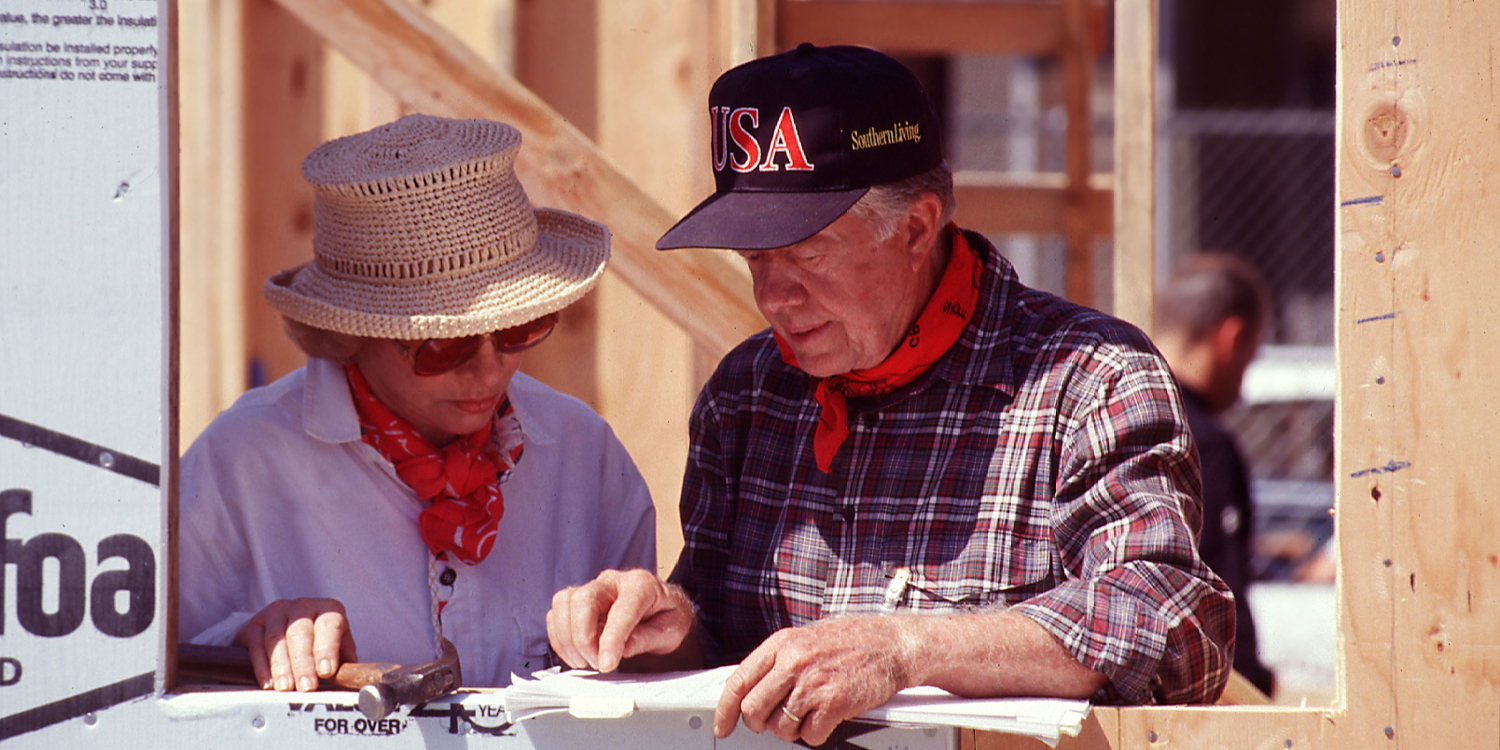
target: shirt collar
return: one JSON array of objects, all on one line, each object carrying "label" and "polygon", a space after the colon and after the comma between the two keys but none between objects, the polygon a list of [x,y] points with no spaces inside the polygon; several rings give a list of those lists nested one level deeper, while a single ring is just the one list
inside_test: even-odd
[{"label": "shirt collar", "polygon": [[1017,390],[1015,370],[1013,366],[1013,321],[1018,307],[1020,293],[1024,290],[1013,267],[988,240],[976,232],[964,230],[964,236],[983,264],[979,299],[973,317],[960,339],[934,366],[931,375],[957,384],[992,387],[1013,396]]},{"label": "shirt collar", "polygon": [[532,412],[531,408],[540,404],[544,400],[538,397],[538,391],[547,387],[538,381],[520,372],[516,371],[507,390],[507,394],[517,419],[524,428],[527,444],[550,444],[558,442],[561,438],[558,421]]},{"label": "shirt collar", "polygon": [[343,443],[361,440],[361,434],[358,418],[343,367],[329,360],[309,357],[305,370],[306,382],[302,405],[304,430],[312,437],[330,443]]}]

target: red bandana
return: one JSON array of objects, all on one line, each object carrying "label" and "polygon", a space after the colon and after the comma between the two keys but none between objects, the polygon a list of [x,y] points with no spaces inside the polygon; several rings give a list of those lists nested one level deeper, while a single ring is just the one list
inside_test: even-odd
[{"label": "red bandana", "polygon": [[[520,456],[523,448],[518,429],[505,430],[507,421],[515,422],[508,398],[503,398],[495,420],[439,449],[377,399],[357,366],[349,364],[346,369],[364,441],[391,461],[400,479],[412,488],[421,499],[430,503],[418,516],[422,537],[434,554],[449,552],[465,563],[472,565],[484,559],[493,547],[504,505],[499,486]],[[497,421],[508,434],[492,440]]]},{"label": "red bandana", "polygon": [[[945,229],[952,241],[951,257],[935,292],[906,336],[905,342],[876,367],[815,379],[814,398],[822,408],[820,422],[814,437],[815,454],[819,468],[827,474],[837,452],[848,435],[846,396],[865,397],[884,394],[908,384],[932,366],[958,339],[971,318],[978,299],[981,267],[975,254],[954,224]],[[797,366],[794,353],[779,334],[774,334],[783,359],[788,365]]]}]

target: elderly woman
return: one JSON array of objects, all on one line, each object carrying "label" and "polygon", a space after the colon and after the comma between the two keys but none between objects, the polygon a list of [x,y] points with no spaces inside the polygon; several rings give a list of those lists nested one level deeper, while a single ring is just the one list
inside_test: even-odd
[{"label": "elderly woman", "polygon": [[563,211],[532,208],[512,169],[521,135],[507,124],[412,115],[374,130],[325,143],[308,156],[301,169],[315,191],[313,261],[270,278],[263,291],[309,359],[306,366],[267,386],[249,391],[210,424],[181,460],[180,631],[196,643],[241,644],[249,649],[258,681],[266,688],[312,690],[343,661],[430,662],[447,638],[462,656],[465,684],[501,686],[550,662],[545,618],[553,593],[612,568],[655,568],[654,512],[646,484],[610,428],[589,407],[518,372],[524,350],[542,341],[556,325],[559,312],[595,285],[608,257],[608,232],[602,225]]}]

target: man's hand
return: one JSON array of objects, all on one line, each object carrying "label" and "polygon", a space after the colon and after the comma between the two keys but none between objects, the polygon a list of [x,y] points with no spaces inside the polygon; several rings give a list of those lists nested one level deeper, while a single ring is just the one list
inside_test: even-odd
[{"label": "man's hand", "polygon": [[356,647],[348,625],[345,609],[338,600],[301,598],[294,600],[276,600],[252,617],[239,631],[234,642],[248,649],[256,679],[264,689],[310,691],[317,690],[320,677],[332,678],[341,663],[357,661]]},{"label": "man's hand", "polygon": [[610,570],[602,573],[593,581],[582,586],[567,588],[555,594],[547,619],[548,634],[554,651],[571,667],[610,672],[619,667],[622,660],[643,655],[673,656],[679,660],[662,668],[685,668],[701,666],[701,658],[695,638],[689,638],[696,617],[689,599],[679,587],[662,582],[654,573],[643,570],[619,571]]},{"label": "man's hand", "polygon": [[754,732],[769,730],[780,739],[817,745],[826,741],[838,724],[883,703],[905,687],[928,684],[964,697],[1037,696],[1085,698],[1106,684],[1108,678],[1081,665],[1063,645],[1037,622],[1011,611],[934,615],[844,616],[776,632],[746,657],[728,679],[715,714],[715,735],[725,738],[741,719]]},{"label": "man's hand", "polygon": [[906,630],[909,618],[873,617],[838,617],[803,627],[780,629],[749,654],[728,679],[715,714],[714,729],[717,737],[727,737],[741,718],[753,732],[768,730],[785,742],[800,739],[814,746],[826,741],[838,724],[884,702],[908,685],[912,650]]}]

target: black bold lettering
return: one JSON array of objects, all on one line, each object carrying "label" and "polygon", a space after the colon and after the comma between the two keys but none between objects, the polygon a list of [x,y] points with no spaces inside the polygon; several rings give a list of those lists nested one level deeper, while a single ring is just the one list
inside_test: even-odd
[{"label": "black bold lettering", "polygon": [[14,513],[31,514],[32,502],[32,495],[30,491],[21,489],[0,490],[0,635],[4,635],[5,613],[5,594],[8,590],[6,583],[6,564],[18,560],[21,548],[21,541],[7,538],[6,529],[9,516]]},{"label": "black bold lettering", "polygon": [[[98,544],[98,563],[114,557],[124,558],[129,564],[128,569],[104,571],[98,574],[91,585],[90,613],[95,626],[104,634],[116,637],[132,637],[144,631],[153,622],[155,603],[155,559],[151,546],[139,537],[127,534],[118,534],[106,538]],[[129,591],[128,608],[123,614],[116,609],[116,591]]]},{"label": "black bold lettering", "polygon": [[[25,629],[36,635],[44,637],[57,637],[72,633],[81,623],[85,614],[85,555],[80,544],[70,536],[56,533],[44,533],[33,538],[22,546],[17,561],[17,618]],[[59,561],[58,610],[49,614],[43,610],[43,561],[50,557]]]},{"label": "black bold lettering", "polygon": [[0,657],[0,687],[8,686],[16,684],[21,680],[22,670],[21,662],[15,658],[7,657]]}]

